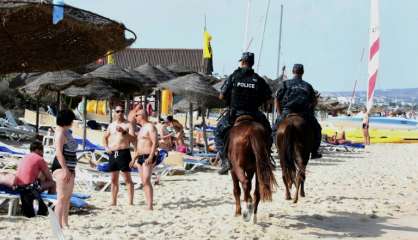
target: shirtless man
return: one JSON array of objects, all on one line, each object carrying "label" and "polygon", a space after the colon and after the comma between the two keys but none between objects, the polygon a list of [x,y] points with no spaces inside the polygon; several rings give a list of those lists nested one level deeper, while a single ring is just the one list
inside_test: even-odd
[{"label": "shirtless man", "polygon": [[143,185],[145,196],[146,201],[148,210],[153,210],[153,189],[151,183],[152,170],[155,165],[156,159],[156,154],[158,142],[157,135],[157,131],[153,123],[149,122],[147,112],[143,109],[133,109],[134,116],[131,117],[135,119],[133,122],[140,125],[141,127],[140,131],[137,134],[137,142],[134,160],[133,165],[137,167],[140,174],[141,181]]},{"label": "shirtless man", "polygon": [[109,125],[104,137],[104,144],[106,151],[109,155],[109,169],[111,172],[111,178],[112,206],[117,206],[117,197],[119,189],[119,172],[122,170],[128,190],[128,197],[129,205],[133,205],[134,186],[132,180],[130,172],[130,163],[132,160],[130,150],[130,143],[133,143],[135,148],[135,143],[136,139],[134,129],[134,125],[124,118],[124,108],[120,105],[115,106],[115,120]]}]

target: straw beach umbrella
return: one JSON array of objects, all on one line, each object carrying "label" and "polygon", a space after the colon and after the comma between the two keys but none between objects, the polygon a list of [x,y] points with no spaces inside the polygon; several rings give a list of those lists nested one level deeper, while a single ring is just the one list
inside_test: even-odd
[{"label": "straw beach umbrella", "polygon": [[[0,0],[0,17],[2,21],[2,31],[0,31],[0,74],[15,72],[46,72],[72,68],[93,62],[103,56],[109,51],[119,51],[132,44],[136,39],[136,35],[122,24],[91,12],[68,5],[63,5],[63,19],[54,25],[52,15],[54,6],[50,1],[28,0]],[[125,38],[126,30],[134,37],[130,39]]]},{"label": "straw beach umbrella", "polygon": [[37,77],[32,81],[19,89],[29,95],[35,96],[37,104],[36,111],[36,129],[38,132],[39,126],[39,98],[41,95],[45,95],[51,92],[57,92],[57,101],[58,107],[60,104],[60,92],[71,85],[84,84],[87,82],[81,75],[69,70],[64,71],[48,72],[41,75]]},{"label": "straw beach umbrella", "polygon": [[90,82],[83,86],[71,86],[64,90],[63,93],[64,95],[72,97],[76,97],[81,96],[83,104],[83,149],[85,149],[87,134],[87,98],[94,99],[108,99],[118,94],[118,91],[110,86],[110,85],[100,80],[90,81]]},{"label": "straw beach umbrella", "polygon": [[160,65],[156,65],[155,67],[166,75],[169,79],[170,80],[175,78],[179,76],[175,73],[169,70],[166,66]]},{"label": "straw beach umbrella", "polygon": [[179,76],[183,76],[188,74],[195,73],[193,70],[183,65],[177,63],[173,63],[168,66],[167,67],[168,70],[174,73]]},{"label": "straw beach umbrella", "polygon": [[98,80],[97,81],[93,81],[85,85],[81,86],[74,85],[69,87],[64,90],[63,90],[62,94],[71,97],[88,97],[92,99],[102,100],[107,99],[114,96],[118,94],[118,91],[110,86],[110,85],[105,83],[105,82]]},{"label": "straw beach umbrella", "polygon": [[[159,84],[159,88],[163,88],[171,90],[175,94],[184,97],[189,103],[189,112],[190,144],[192,150],[193,148],[193,105],[196,105],[200,107],[222,107],[223,102],[218,99],[219,92],[208,83],[208,77],[195,73],[193,73]],[[204,122],[204,116],[203,119]],[[204,129],[205,132],[205,126]]]},{"label": "straw beach umbrella", "polygon": [[160,70],[157,68],[153,66],[148,63],[146,63],[134,69],[136,71],[140,73],[148,78],[153,82],[157,84],[168,80],[172,77],[165,74]]},{"label": "straw beach umbrella", "polygon": [[47,72],[39,76],[29,83],[21,88],[22,91],[30,95],[39,95],[44,93],[47,91],[53,91],[57,92],[61,91],[71,85],[82,85],[88,82],[88,79],[83,79],[81,75],[69,70],[61,71]]},{"label": "straw beach umbrella", "polygon": [[212,85],[218,92],[220,92],[223,85],[225,81],[226,80],[222,80]]},{"label": "straw beach umbrella", "polygon": [[115,64],[106,64],[102,66],[89,73],[84,74],[82,78],[89,80],[98,80],[96,79],[102,80],[114,88],[118,90],[120,94],[127,96],[140,93],[143,91],[144,84],[143,84],[145,80],[144,76],[134,75]]}]

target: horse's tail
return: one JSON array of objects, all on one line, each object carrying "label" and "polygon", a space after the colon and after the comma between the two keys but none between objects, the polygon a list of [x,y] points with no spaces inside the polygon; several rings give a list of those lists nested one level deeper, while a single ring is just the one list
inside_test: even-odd
[{"label": "horse's tail", "polygon": [[275,177],[273,172],[274,168],[270,160],[268,151],[267,146],[264,141],[258,141],[266,137],[260,132],[250,137],[250,144],[256,160],[256,176],[258,181],[260,192],[260,196],[261,200],[266,201],[272,201],[272,194],[277,184]]},{"label": "horse's tail", "polygon": [[284,147],[283,151],[286,153],[281,155],[284,157],[284,166],[282,166],[284,169],[284,176],[287,180],[290,183],[295,184],[296,178],[296,168],[295,157],[297,156],[293,156],[294,144],[294,130],[295,130],[294,126],[290,121],[288,125],[284,132],[283,143],[283,147]]}]

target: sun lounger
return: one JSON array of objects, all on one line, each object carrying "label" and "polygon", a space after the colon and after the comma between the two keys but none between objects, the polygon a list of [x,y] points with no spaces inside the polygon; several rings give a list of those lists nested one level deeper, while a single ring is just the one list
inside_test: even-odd
[{"label": "sun lounger", "polygon": [[[11,216],[16,215],[17,209],[19,205],[20,195],[17,191],[14,190],[9,187],[0,185],[0,200],[5,200],[9,202],[8,211],[8,216]],[[72,207],[79,208],[83,208],[88,206],[88,203],[86,201],[90,196],[86,194],[76,193],[74,193],[71,198],[70,201]],[[55,204],[57,198],[57,194],[52,194],[42,193],[41,196],[43,200]]]},{"label": "sun lounger", "polygon": [[10,147],[2,146],[0,144],[0,155],[6,155],[17,156],[21,156],[25,155],[25,153],[14,151],[9,148]]},{"label": "sun lounger", "polygon": [[[206,159],[199,160],[192,158],[188,158],[186,155],[185,158],[183,159],[184,165],[184,167],[188,172],[192,172],[197,169],[195,168],[202,167],[207,167],[211,166],[210,161]],[[191,167],[190,168],[190,169],[187,168]]]},{"label": "sun lounger", "polygon": [[11,139],[11,140],[18,141],[25,139],[31,139],[35,137],[36,135],[36,129],[33,127],[26,125],[20,125],[19,126],[11,111],[5,111],[6,119],[0,118],[0,134],[1,134]]},{"label": "sun lounger", "polygon": [[20,196],[7,193],[2,193],[0,190],[0,206],[4,204],[8,203],[8,217],[16,215],[17,207],[19,203]]},{"label": "sun lounger", "polygon": [[[106,153],[104,148],[98,145],[96,145],[92,143],[88,140],[86,140],[86,148],[82,149],[83,140],[81,139],[75,138],[76,141],[79,146],[79,150],[77,150],[77,158],[79,159],[83,157],[87,157],[91,159],[92,159],[93,162],[99,162],[103,160],[104,159],[108,159],[108,155]],[[55,137],[51,135],[47,135],[43,137],[44,154],[44,158],[51,164],[55,156],[54,138]]]},{"label": "sun lounger", "polygon": [[[111,175],[108,171],[108,162],[104,162],[97,165],[97,169],[93,169],[86,167],[78,166],[76,170],[77,170],[76,177],[76,183],[81,189],[85,188],[83,189],[90,191],[94,191],[97,183],[101,183],[102,185],[98,191],[104,192],[111,184]],[[156,176],[158,179],[169,174],[171,167],[165,164],[164,165],[164,161],[168,155],[168,152],[164,150],[160,150],[157,158],[156,165],[153,171],[153,176]],[[138,179],[133,177],[134,184],[141,184],[135,180]],[[131,172],[138,172],[137,168],[132,168]]]},{"label": "sun lounger", "polygon": [[323,142],[322,142],[320,147],[325,150],[331,152],[359,152],[364,150],[365,146],[364,144],[354,143],[335,144],[334,144]]}]

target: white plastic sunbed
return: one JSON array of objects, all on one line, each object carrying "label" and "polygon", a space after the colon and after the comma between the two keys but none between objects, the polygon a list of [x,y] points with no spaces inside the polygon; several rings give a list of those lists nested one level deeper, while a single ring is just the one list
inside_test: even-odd
[{"label": "white plastic sunbed", "polygon": [[10,139],[15,141],[19,141],[25,139],[31,139],[35,137],[36,135],[36,129],[33,127],[26,125],[18,125],[18,123],[17,122],[11,111],[5,111],[6,119],[0,118],[0,134],[4,135]]}]

